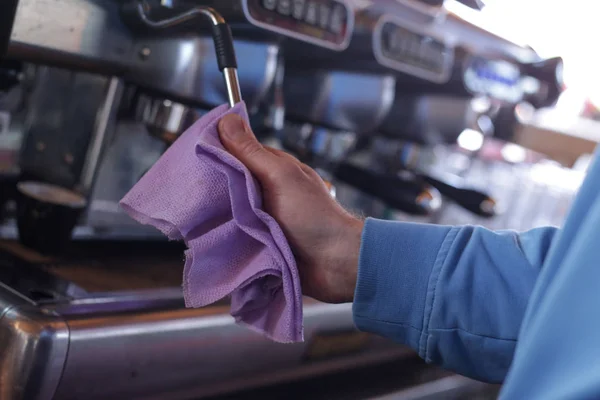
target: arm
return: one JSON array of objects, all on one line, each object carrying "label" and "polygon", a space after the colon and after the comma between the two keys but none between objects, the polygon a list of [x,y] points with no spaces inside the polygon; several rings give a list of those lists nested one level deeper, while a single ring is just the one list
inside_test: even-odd
[{"label": "arm", "polygon": [[493,232],[480,227],[450,227],[381,221],[369,219],[364,227],[354,305],[354,318],[359,329],[383,335],[413,347],[426,361],[436,363],[465,375],[488,381],[499,382],[503,380],[511,363],[519,330],[529,298],[553,238],[557,230],[553,228],[538,229],[520,234],[513,232]]},{"label": "arm", "polygon": [[[285,153],[262,147],[243,120],[233,114],[224,117],[219,126],[221,139],[225,147],[251,170],[261,184],[265,210],[276,219],[284,231],[296,258],[304,294],[325,302],[347,302],[355,300],[355,319],[359,328],[389,337],[413,347],[426,359],[468,375],[494,381],[503,380],[513,355],[517,334],[531,291],[556,230],[549,228],[519,234],[507,232],[496,233],[480,228],[469,227],[457,228],[368,220],[363,230],[363,222],[350,215],[331,197],[321,179],[312,169]],[[360,270],[357,284],[357,267],[360,263]]]},{"label": "arm", "polygon": [[600,299],[600,148],[598,148],[594,162],[588,170],[586,179],[581,187],[576,199],[546,261],[528,305],[521,331],[515,357],[501,394],[500,399],[600,399],[600,374],[597,363],[600,359],[598,306]]}]

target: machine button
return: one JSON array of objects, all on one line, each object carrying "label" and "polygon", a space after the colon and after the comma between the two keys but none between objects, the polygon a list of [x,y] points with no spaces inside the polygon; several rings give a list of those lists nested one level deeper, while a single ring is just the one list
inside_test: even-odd
[{"label": "machine button", "polygon": [[320,5],[319,20],[319,24],[322,29],[328,29],[329,27],[329,23],[331,11],[330,6],[326,4],[322,4]]},{"label": "machine button", "polygon": [[344,6],[337,4],[333,9],[330,22],[330,29],[333,33],[337,34],[341,34],[344,26],[345,18],[346,11]]},{"label": "machine button", "polygon": [[405,31],[398,31],[397,35],[399,36],[398,43],[398,48],[396,52],[395,51],[396,58],[405,60],[410,57],[412,38],[412,36]]},{"label": "machine button", "polygon": [[277,8],[277,12],[282,15],[287,16],[291,15],[292,7],[292,1],[290,0],[279,0],[279,2]]},{"label": "machine button", "polygon": [[292,17],[296,19],[301,20],[304,16],[305,0],[293,0],[292,9]]},{"label": "machine button", "polygon": [[307,7],[305,19],[306,22],[312,25],[316,25],[317,21],[317,3],[313,1],[309,1],[307,5]]},{"label": "machine button", "polygon": [[391,53],[395,53],[401,50],[401,42],[402,38],[397,33],[392,31],[388,31],[387,36],[386,34],[387,51]]},{"label": "machine button", "polygon": [[434,61],[436,68],[440,69],[443,68],[445,55],[443,51],[438,51],[435,53],[434,60]]},{"label": "machine button", "polygon": [[424,57],[426,66],[431,69],[431,68],[435,68],[436,60],[435,61],[436,55],[436,51],[435,47],[427,46],[426,49],[425,55]]},{"label": "machine button", "polygon": [[411,61],[413,58],[414,54],[417,50],[417,47],[415,43],[414,37],[411,36],[413,35],[407,35],[407,37],[405,41],[405,49],[404,54],[407,61]]},{"label": "machine button", "polygon": [[410,46],[409,58],[415,63],[418,63],[421,51],[421,42],[417,36],[411,37]]},{"label": "machine button", "polygon": [[277,0],[262,0],[262,4],[265,9],[273,11],[277,6]]}]

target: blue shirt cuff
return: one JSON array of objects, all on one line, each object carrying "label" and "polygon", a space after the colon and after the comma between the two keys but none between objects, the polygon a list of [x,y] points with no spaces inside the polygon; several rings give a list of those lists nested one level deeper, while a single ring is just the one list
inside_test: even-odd
[{"label": "blue shirt cuff", "polygon": [[410,346],[425,358],[427,330],[438,277],[445,258],[455,236],[457,228],[435,225],[407,223],[368,219],[363,230],[359,262],[357,285],[355,292],[353,310],[355,324],[360,330],[379,334]]}]

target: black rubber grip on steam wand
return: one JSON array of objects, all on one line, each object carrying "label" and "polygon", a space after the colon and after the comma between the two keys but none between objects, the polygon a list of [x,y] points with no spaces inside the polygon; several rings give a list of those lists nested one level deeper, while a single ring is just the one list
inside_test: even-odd
[{"label": "black rubber grip on steam wand", "polygon": [[233,42],[233,37],[229,25],[222,23],[221,24],[213,25],[213,35],[218,65],[220,70],[222,71],[226,68],[237,68],[237,62]]}]

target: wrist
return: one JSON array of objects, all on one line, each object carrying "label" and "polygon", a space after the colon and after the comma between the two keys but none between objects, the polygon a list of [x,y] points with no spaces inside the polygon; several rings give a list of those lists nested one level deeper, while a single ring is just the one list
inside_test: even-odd
[{"label": "wrist", "polygon": [[364,226],[364,221],[349,215],[347,220],[340,231],[335,243],[331,248],[332,253],[330,257],[331,262],[329,268],[331,272],[330,284],[331,292],[339,302],[351,302],[353,301],[357,278],[362,233]]}]

